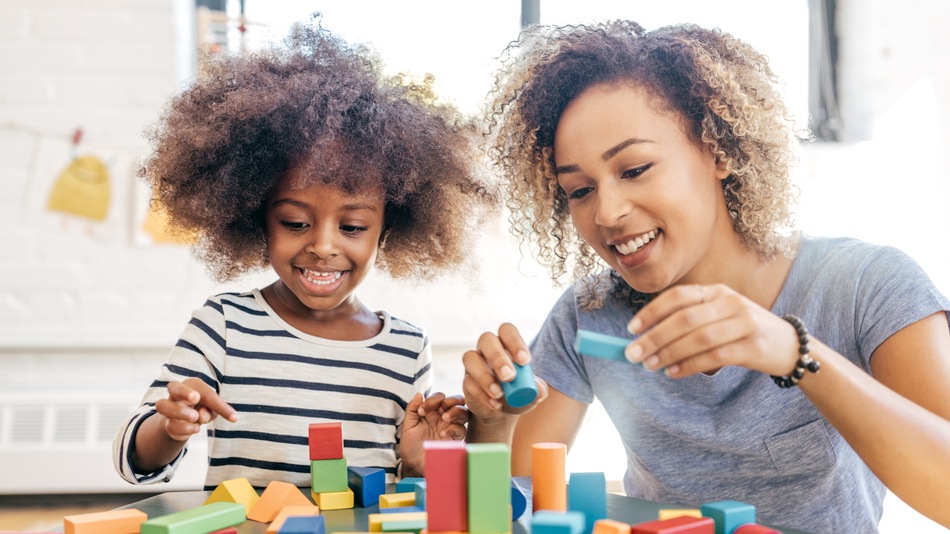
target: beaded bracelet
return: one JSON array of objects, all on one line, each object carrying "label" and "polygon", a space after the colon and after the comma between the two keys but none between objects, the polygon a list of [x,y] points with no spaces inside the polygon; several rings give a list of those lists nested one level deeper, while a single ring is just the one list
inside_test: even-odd
[{"label": "beaded bracelet", "polygon": [[795,328],[799,343],[799,358],[793,371],[790,376],[778,376],[770,375],[774,382],[781,388],[788,388],[796,386],[803,376],[806,370],[812,373],[818,373],[821,365],[810,356],[808,344],[808,332],[801,319],[793,315],[783,315],[782,318],[788,322]]}]

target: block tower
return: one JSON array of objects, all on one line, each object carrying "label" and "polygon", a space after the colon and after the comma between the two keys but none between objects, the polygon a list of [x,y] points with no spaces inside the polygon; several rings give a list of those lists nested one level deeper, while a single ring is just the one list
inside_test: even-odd
[{"label": "block tower", "polygon": [[354,502],[354,493],[348,486],[348,473],[346,460],[343,454],[342,422],[310,423],[308,433],[311,468],[312,497],[317,506],[322,510],[353,508]]}]

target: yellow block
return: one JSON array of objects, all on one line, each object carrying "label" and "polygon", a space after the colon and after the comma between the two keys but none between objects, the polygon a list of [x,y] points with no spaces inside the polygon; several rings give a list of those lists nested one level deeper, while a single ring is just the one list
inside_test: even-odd
[{"label": "yellow block", "polygon": [[368,527],[370,532],[382,532],[382,521],[411,520],[417,520],[421,519],[427,521],[427,512],[399,512],[397,513],[377,513],[368,515]]},{"label": "yellow block", "polygon": [[697,509],[660,509],[658,515],[658,520],[665,520],[677,517],[686,516],[690,517],[703,518],[701,510]]},{"label": "yellow block", "polygon": [[226,502],[239,503],[245,505],[245,514],[257,503],[260,497],[247,478],[242,477],[221,482],[203,504],[208,504],[216,502]]},{"label": "yellow block", "polygon": [[405,492],[403,493],[399,493],[383,494],[379,496],[379,508],[392,508],[414,506],[415,504],[415,492]]},{"label": "yellow block", "polygon": [[354,507],[354,493],[349,487],[346,491],[336,492],[325,492],[317,493],[311,492],[311,497],[320,509],[325,510],[331,510],[350,509]]},{"label": "yellow block", "polygon": [[316,506],[310,505],[312,506],[287,506],[281,509],[266,530],[266,534],[277,534],[288,516],[313,516],[320,515],[320,509]]}]

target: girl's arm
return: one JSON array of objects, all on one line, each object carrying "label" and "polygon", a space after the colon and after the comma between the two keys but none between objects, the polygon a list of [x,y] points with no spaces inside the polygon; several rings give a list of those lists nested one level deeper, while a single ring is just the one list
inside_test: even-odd
[{"label": "girl's arm", "polygon": [[836,352],[814,339],[810,341],[811,354],[822,364],[819,374],[807,373],[799,384],[802,390],[883,483],[908,505],[944,526],[950,528],[950,426],[950,396],[947,392],[950,381],[950,333],[945,312],[939,312],[898,331],[878,347],[871,359],[873,378]]}]

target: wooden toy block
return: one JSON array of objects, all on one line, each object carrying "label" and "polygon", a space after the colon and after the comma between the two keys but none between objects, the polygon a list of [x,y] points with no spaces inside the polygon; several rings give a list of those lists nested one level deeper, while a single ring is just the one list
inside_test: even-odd
[{"label": "wooden toy block", "polygon": [[531,520],[531,534],[581,534],[584,528],[585,520],[582,512],[541,510],[533,514]]},{"label": "wooden toy block", "polygon": [[429,533],[440,532],[468,532],[468,476],[466,443],[459,441],[424,441],[426,495],[425,502],[428,510],[434,512],[428,519],[428,528]]},{"label": "wooden toy block", "polygon": [[311,506],[311,502],[303,492],[295,485],[280,481],[271,481],[262,493],[257,503],[252,506],[247,514],[248,520],[266,523],[272,522],[280,510],[288,506]]},{"label": "wooden toy block", "polygon": [[383,521],[381,524],[381,531],[386,533],[403,532],[411,532],[417,534],[426,528],[426,520],[399,520],[397,521]]},{"label": "wooden toy block", "polygon": [[594,522],[594,526],[591,534],[630,534],[631,528],[630,524],[610,519],[601,519]]},{"label": "wooden toy block", "polygon": [[705,517],[699,518],[688,516],[680,516],[664,520],[658,520],[631,525],[630,534],[713,534],[716,528],[715,523],[711,518]]},{"label": "wooden toy block", "polygon": [[344,458],[343,449],[343,445],[342,422],[329,422],[327,423],[310,423],[308,432],[309,442],[310,460],[331,460]]},{"label": "wooden toy block", "polygon": [[734,530],[743,525],[756,523],[756,511],[754,505],[733,500],[723,500],[708,503],[701,505],[700,509],[704,517],[712,518],[716,523],[715,534],[733,534]]},{"label": "wooden toy block", "polygon": [[512,479],[511,484],[511,498],[512,522],[518,519],[525,513],[527,506],[527,500],[525,494],[517,484]]},{"label": "wooden toy block", "polygon": [[229,527],[227,528],[215,531],[209,534],[238,534],[238,531],[236,527]]},{"label": "wooden toy block", "polygon": [[509,446],[502,443],[478,443],[467,445],[468,471],[468,525],[470,534],[493,534],[509,532],[511,528],[511,458]]},{"label": "wooden toy block", "polygon": [[333,492],[324,492],[318,493],[312,492],[311,496],[318,507],[322,510],[336,510],[351,509],[354,507],[355,495],[351,489],[347,488],[345,491]]},{"label": "wooden toy block", "polygon": [[379,508],[387,508],[413,506],[415,505],[415,492],[394,493],[384,494],[379,496]]},{"label": "wooden toy block", "polygon": [[565,472],[566,452],[566,445],[561,443],[542,442],[532,445],[532,499],[533,511],[547,510],[563,512],[567,510],[567,492]]},{"label": "wooden toy block", "polygon": [[662,520],[676,517],[685,516],[701,518],[703,515],[699,509],[661,509],[658,513],[658,519]]},{"label": "wooden toy block", "polygon": [[426,485],[424,479],[415,483],[413,491],[415,496],[414,502],[416,507],[425,510],[425,499]]},{"label": "wooden toy block", "polygon": [[533,371],[529,363],[523,366],[513,362],[516,373],[515,377],[512,381],[501,383],[505,399],[509,406],[516,408],[521,408],[527,406],[537,398],[538,394],[538,390]]},{"label": "wooden toy block", "polygon": [[147,520],[147,514],[136,509],[125,509],[91,513],[69,515],[64,517],[64,534],[137,534],[142,523]]},{"label": "wooden toy block", "polygon": [[194,508],[150,519],[140,525],[140,534],[202,534],[243,523],[246,519],[246,510],[245,505],[239,503],[225,502],[214,502]]},{"label": "wooden toy block", "polygon": [[571,473],[568,486],[568,510],[583,512],[585,516],[585,534],[591,534],[595,521],[606,518],[607,514],[606,489],[606,478],[603,472],[592,472],[588,473]]},{"label": "wooden toy block", "polygon": [[224,502],[239,503],[244,505],[246,511],[250,511],[259,500],[259,495],[247,478],[238,478],[221,482],[205,501],[204,504],[210,504],[216,502]]},{"label": "wooden toy block", "polygon": [[574,346],[575,351],[581,355],[600,358],[627,363],[629,363],[624,354],[624,350],[633,340],[586,330],[578,329],[576,336]]},{"label": "wooden toy block", "polygon": [[349,488],[354,492],[355,505],[363,508],[379,503],[379,496],[385,493],[386,489],[385,469],[377,468],[348,467],[347,471]]},{"label": "wooden toy block", "polygon": [[325,517],[321,515],[315,516],[288,516],[278,531],[278,534],[326,534],[326,522]]},{"label": "wooden toy block", "polygon": [[758,524],[745,524],[737,528],[732,534],[781,534],[780,531]]},{"label": "wooden toy block", "polygon": [[374,513],[368,514],[367,518],[368,530],[371,532],[382,532],[382,525],[383,521],[415,521],[419,520],[428,521],[428,514],[425,512],[412,512],[408,513]]},{"label": "wooden toy block", "polygon": [[406,477],[396,482],[395,493],[401,493],[414,491],[416,482],[424,482],[426,478],[420,477]]},{"label": "wooden toy block", "polygon": [[340,459],[320,460],[311,460],[311,488],[314,493],[319,493],[342,492],[348,490],[348,476],[347,463],[345,457]]},{"label": "wooden toy block", "polygon": [[320,509],[316,506],[311,504],[307,506],[288,506],[281,509],[268,527],[267,526],[266,534],[277,534],[287,517],[296,516],[315,516],[320,515]]},{"label": "wooden toy block", "polygon": [[420,512],[424,512],[425,510],[417,506],[406,506],[404,507],[380,508],[378,512],[386,514],[397,513]]}]

